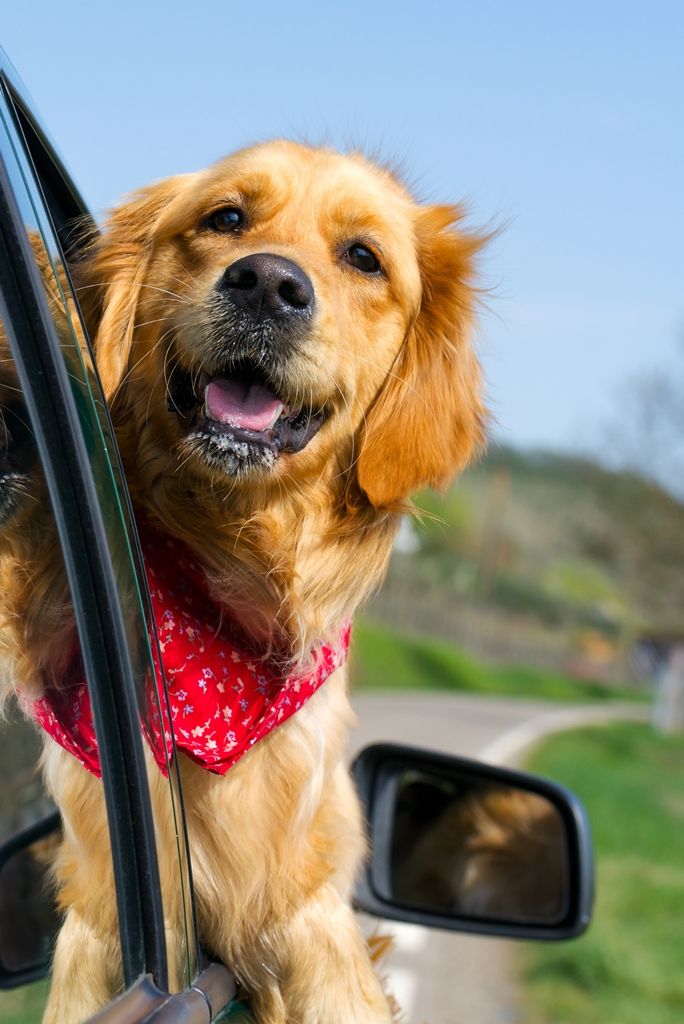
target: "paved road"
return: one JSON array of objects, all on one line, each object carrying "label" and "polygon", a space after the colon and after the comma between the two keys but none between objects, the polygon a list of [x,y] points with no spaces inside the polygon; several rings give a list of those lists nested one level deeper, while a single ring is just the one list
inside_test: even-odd
[{"label": "paved road", "polygon": [[[643,709],[614,705],[607,707],[563,706],[546,702],[457,695],[409,694],[356,695],[353,701],[360,722],[352,737],[352,752],[369,743],[390,740],[501,763],[514,763],[523,750],[543,735],[584,722],[644,715]],[[472,937],[392,923],[384,924],[382,930],[396,934],[396,947],[387,965],[388,986],[398,999],[406,1014],[406,1024],[516,1024],[520,1021],[511,961],[515,944],[490,938]],[[364,923],[370,931],[379,924],[368,917]]]}]

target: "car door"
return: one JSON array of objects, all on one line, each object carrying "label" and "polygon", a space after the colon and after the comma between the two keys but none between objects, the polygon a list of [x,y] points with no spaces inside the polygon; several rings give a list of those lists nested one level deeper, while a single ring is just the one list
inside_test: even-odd
[{"label": "car door", "polygon": [[[17,76],[0,50],[0,409],[2,404],[0,482],[7,484],[5,516],[0,495],[0,563],[5,583],[3,671],[8,691],[13,681],[29,695],[22,701],[32,717],[32,687],[59,663],[85,676],[93,714],[107,823],[101,842],[110,848],[114,892],[102,894],[117,905],[122,996],[107,1012],[106,1019],[198,1021],[211,1021],[230,1004],[236,986],[226,969],[203,960],[196,929],[190,864],[179,779],[171,755],[163,784],[156,767],[146,763],[142,733],[150,715],[158,715],[167,693],[148,684],[154,677],[148,620],[149,597],[116,445],[64,253],[77,258],[75,225],[83,226],[86,209],[33,113]],[[51,810],[35,774],[41,741],[14,703],[0,731],[0,843]],[[2,1013],[3,1020],[37,1020],[46,987],[37,987],[24,1002]],[[170,973],[164,927],[181,906],[180,944]],[[47,958],[41,960],[15,977],[28,982],[40,976]],[[12,936],[26,908],[19,903],[6,914]],[[153,819],[150,786],[164,793]],[[161,893],[174,891],[174,910],[167,906]],[[18,608],[30,609],[17,628]]]}]

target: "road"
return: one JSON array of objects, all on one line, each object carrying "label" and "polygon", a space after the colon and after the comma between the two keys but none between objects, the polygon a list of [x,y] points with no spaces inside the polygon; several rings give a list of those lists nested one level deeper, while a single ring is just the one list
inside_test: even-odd
[{"label": "road", "polygon": [[[643,709],[630,706],[562,706],[545,702],[466,695],[384,693],[380,695],[356,694],[352,700],[360,722],[352,737],[352,753],[369,743],[390,740],[500,763],[514,764],[523,751],[542,736],[577,724],[644,716]],[[407,1024],[519,1024],[518,1001],[512,965],[514,943],[489,938],[465,936],[386,921],[380,930],[395,934],[395,948],[385,967],[389,987],[403,1008]],[[366,917],[363,924],[369,931],[378,927],[378,921]]]}]

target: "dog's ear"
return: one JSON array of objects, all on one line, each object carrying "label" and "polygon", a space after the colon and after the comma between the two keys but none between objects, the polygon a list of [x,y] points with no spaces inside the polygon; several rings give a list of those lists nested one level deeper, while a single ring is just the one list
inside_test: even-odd
[{"label": "dog's ear", "polygon": [[456,207],[435,206],[422,210],[416,227],[417,249],[422,282],[422,299],[419,313],[407,336],[396,363],[368,413],[362,435],[357,466],[358,483],[375,507],[395,507],[422,486],[445,487],[483,443],[485,414],[482,399],[480,367],[471,343],[476,292],[473,286],[475,256],[487,239],[459,232],[454,226],[463,217]]},{"label": "dog's ear", "polygon": [[131,350],[137,310],[158,226],[170,204],[180,193],[189,176],[178,176],[157,183],[134,194],[131,199],[112,211],[100,236],[96,238],[78,274],[81,301],[95,349],[96,362],[106,399],[112,400],[125,376]]}]

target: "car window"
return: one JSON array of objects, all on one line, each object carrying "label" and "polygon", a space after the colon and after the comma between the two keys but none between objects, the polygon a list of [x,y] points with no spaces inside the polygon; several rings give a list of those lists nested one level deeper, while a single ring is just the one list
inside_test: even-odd
[{"label": "car window", "polygon": [[[0,720],[0,845],[33,826],[54,811],[54,804],[47,794],[39,767],[43,743],[36,726],[20,708],[14,692],[20,679],[26,680],[25,697],[32,693],[33,663],[43,645],[38,631],[29,627],[31,654],[24,643],[24,624],[12,614],[26,608],[27,590],[19,550],[29,551],[28,537],[21,543],[33,505],[44,498],[44,481],[32,441],[28,416],[8,350],[4,325],[0,322],[0,525],[0,648],[2,716]],[[41,914],[52,914],[40,890],[47,881],[47,870],[42,871],[39,859],[15,858],[0,872],[0,959],[8,968],[39,974],[46,955],[50,955],[47,938],[59,924],[54,912],[48,929],[38,929],[39,941],[34,938]],[[39,1019],[47,994],[47,985],[42,981],[0,993],[0,1018],[10,1024]],[[53,580],[66,576],[58,545],[50,544],[49,516],[42,517]],[[45,865],[55,855],[58,833],[39,851]]]},{"label": "car window", "polygon": [[[85,440],[125,622],[127,644],[137,690],[141,727],[149,732],[151,719],[160,720],[165,694],[149,684],[155,677],[146,620],[148,597],[113,436],[60,243],[68,244],[72,227],[57,174],[50,178],[50,163],[28,118],[19,112],[8,93],[0,109],[2,153],[55,326]],[[30,718],[37,718],[30,702],[47,680],[85,679],[57,532],[32,435],[32,425],[7,344],[7,331],[0,328],[0,406],[4,415],[0,429],[0,488],[6,488],[0,495],[0,560],[5,584],[2,671],[5,690],[22,689]],[[165,918],[174,921],[183,946],[174,952],[170,981],[172,990],[186,986],[196,970],[197,952],[186,837],[178,780],[172,763],[167,766],[166,779],[149,757],[149,777],[158,843]],[[39,818],[50,807],[40,784],[37,766],[42,737],[10,699],[8,715],[0,727],[0,839]],[[75,755],[88,757],[88,736]],[[101,896],[114,900],[113,892]]]}]

